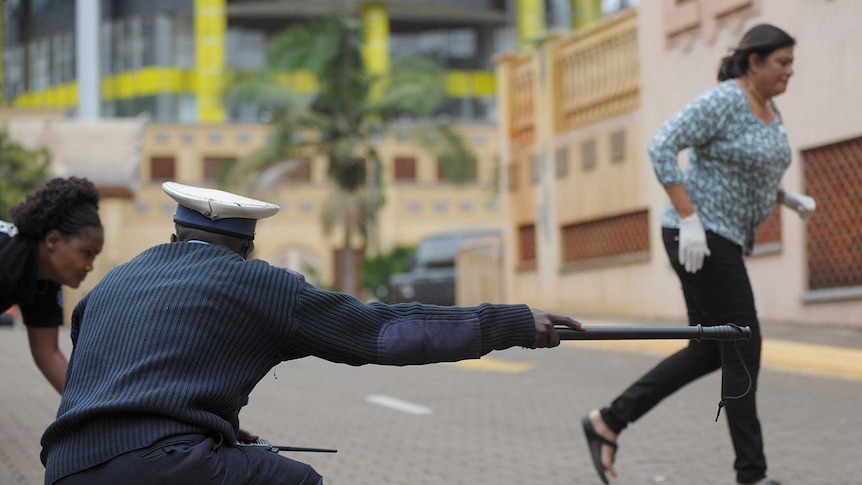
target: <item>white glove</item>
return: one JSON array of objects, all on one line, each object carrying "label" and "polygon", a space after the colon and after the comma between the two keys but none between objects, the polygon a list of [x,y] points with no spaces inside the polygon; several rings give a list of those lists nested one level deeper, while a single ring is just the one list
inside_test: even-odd
[{"label": "white glove", "polygon": [[697,213],[696,212],[680,220],[679,241],[679,249],[678,254],[680,263],[688,273],[695,273],[702,268],[705,257],[711,254],[707,245],[705,231]]},{"label": "white glove", "polygon": [[815,211],[816,207],[815,200],[809,196],[789,191],[785,191],[782,203],[784,205],[791,209],[795,210],[803,220]]}]

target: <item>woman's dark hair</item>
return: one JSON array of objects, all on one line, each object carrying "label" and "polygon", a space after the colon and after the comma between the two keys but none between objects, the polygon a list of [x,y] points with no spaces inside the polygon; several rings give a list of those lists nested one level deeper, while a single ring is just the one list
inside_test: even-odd
[{"label": "woman's dark hair", "polygon": [[753,27],[746,32],[737,47],[731,50],[730,54],[722,59],[718,73],[718,80],[723,81],[728,79],[737,78],[747,74],[749,67],[749,54],[755,54],[761,62],[773,52],[778,49],[795,46],[795,39],[780,28],[767,24],[760,24]]},{"label": "woman's dark hair", "polygon": [[13,223],[22,237],[33,240],[42,240],[50,230],[57,230],[66,238],[79,234],[88,227],[102,227],[98,211],[99,192],[93,183],[85,178],[70,177],[51,179],[34,192],[27,195],[24,201],[11,207],[10,212]]}]

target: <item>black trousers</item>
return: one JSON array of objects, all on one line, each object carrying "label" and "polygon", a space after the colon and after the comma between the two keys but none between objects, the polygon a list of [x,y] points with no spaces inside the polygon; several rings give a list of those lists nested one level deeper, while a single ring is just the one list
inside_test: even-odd
[{"label": "black trousers", "polygon": [[755,399],[760,362],[762,340],[751,285],[744,263],[741,247],[718,235],[707,231],[707,243],[712,255],[706,258],[702,269],[694,274],[686,272],[678,260],[678,230],[664,228],[663,237],[668,256],[680,280],[688,312],[689,325],[711,326],[729,323],[751,326],[752,339],[735,342],[703,341],[691,341],[687,347],[666,358],[629,387],[606,408],[601,409],[602,418],[610,428],[618,433],[646,413],[662,400],[687,384],[713,371],[723,368],[723,396],[734,397],[749,392],[739,399],[728,399],[725,406],[728,425],[736,456],[734,465],[739,483],[754,483],[766,477],[766,464],[760,423],[757,414]]},{"label": "black trousers", "polygon": [[243,484],[323,485],[322,477],[309,465],[292,460],[265,449],[221,444],[221,439],[198,434],[185,434],[167,437],[146,448],[123,454],[103,464],[61,479],[54,485],[88,485],[113,484],[134,485]]}]

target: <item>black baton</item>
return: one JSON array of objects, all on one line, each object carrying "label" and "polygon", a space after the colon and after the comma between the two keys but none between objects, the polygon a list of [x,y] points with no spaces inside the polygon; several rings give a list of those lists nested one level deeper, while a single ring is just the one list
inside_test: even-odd
[{"label": "black baton", "polygon": [[588,328],[582,332],[565,326],[554,326],[561,340],[634,340],[657,339],[678,339],[695,340],[699,342],[703,340],[720,340],[724,341],[747,340],[751,337],[751,327],[731,324],[704,327],[698,324],[693,326],[677,327],[649,326],[641,327],[636,326],[628,327],[601,326]]}]

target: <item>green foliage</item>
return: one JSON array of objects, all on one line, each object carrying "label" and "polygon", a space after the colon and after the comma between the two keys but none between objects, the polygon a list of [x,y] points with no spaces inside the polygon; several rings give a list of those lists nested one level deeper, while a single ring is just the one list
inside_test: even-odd
[{"label": "green foliage", "polygon": [[[233,72],[226,83],[225,104],[232,109],[252,102],[268,112],[275,133],[267,146],[238,165],[227,178],[239,182],[246,182],[264,167],[288,161],[302,153],[307,158],[311,152],[328,157],[328,176],[342,191],[360,190],[369,183],[368,170],[374,170],[372,181],[379,182],[379,160],[376,156],[374,138],[394,122],[402,122],[406,119],[427,119],[446,103],[446,72],[435,60],[417,57],[394,61],[386,75],[376,77],[367,70],[361,52],[361,24],[358,19],[346,16],[335,16],[318,22],[293,25],[272,39],[268,47],[266,71],[257,73]],[[475,172],[475,159],[450,126],[443,123],[422,122],[422,131],[431,134],[433,141],[423,146],[439,156],[446,175],[452,173],[452,181],[459,182]],[[312,74],[317,81],[317,92],[311,96],[302,96],[295,92],[286,79],[297,71]],[[377,91],[371,88],[382,84],[383,88]],[[367,167],[367,161],[376,165]]]},{"label": "green foliage", "polygon": [[24,200],[26,194],[33,191],[41,185],[49,178],[50,153],[46,148],[27,149],[10,137],[5,127],[0,127],[0,220],[10,221],[9,209],[14,205]]},{"label": "green foliage", "polygon": [[363,262],[360,268],[360,283],[363,289],[376,296],[377,298],[385,301],[388,284],[391,275],[408,271],[410,263],[415,253],[415,247],[398,246],[388,253],[382,253]]},{"label": "green foliage", "polygon": [[[262,169],[302,158],[325,156],[328,162],[327,174],[336,187],[323,209],[322,223],[327,235],[336,225],[345,229],[344,247],[351,247],[351,237],[360,236],[364,248],[373,235],[377,212],[383,204],[381,164],[376,150],[377,138],[395,123],[401,124],[408,119],[426,119],[440,109],[447,99],[445,70],[432,59],[414,58],[393,62],[387,73],[379,76],[368,71],[362,55],[362,24],[357,18],[346,16],[335,16],[322,21],[294,25],[275,37],[268,46],[266,71],[261,73],[235,73],[226,81],[225,105],[234,109],[250,102],[268,113],[274,134],[267,146],[236,165],[226,178],[235,184],[248,182],[258,176]],[[448,125],[426,121],[421,123],[431,142],[424,146],[439,158],[444,174],[455,182],[475,179],[476,161],[463,142]],[[300,95],[292,89],[289,78],[299,71],[313,76],[317,84],[315,94],[308,96]],[[342,282],[353,282],[352,251],[344,251]],[[351,294],[353,288],[343,288]]]},{"label": "green foliage", "polygon": [[444,178],[455,183],[465,183],[474,182],[477,178],[477,160],[462,138],[454,131],[450,125],[439,125],[435,132],[437,136],[436,145],[438,149],[438,161]]}]

